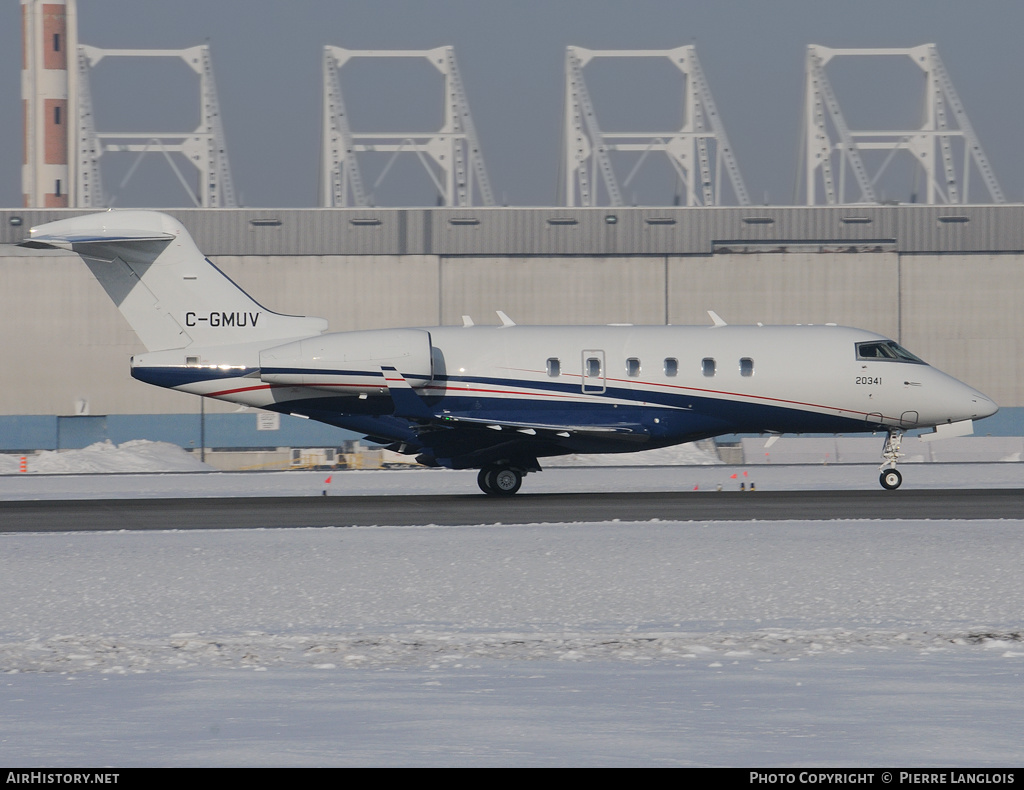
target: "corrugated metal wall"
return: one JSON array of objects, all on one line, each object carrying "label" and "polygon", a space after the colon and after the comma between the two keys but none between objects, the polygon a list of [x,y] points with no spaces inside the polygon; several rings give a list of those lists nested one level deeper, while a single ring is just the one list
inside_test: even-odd
[{"label": "corrugated metal wall", "polygon": [[[825,248],[831,252],[846,246],[852,251],[876,248],[908,254],[959,252],[1024,252],[1024,206],[852,206],[826,207],[662,208],[657,207],[573,209],[560,208],[380,209],[168,209],[187,226],[201,248],[209,255],[399,255],[484,256],[581,255],[618,256],[708,254],[718,249]],[[32,225],[84,212],[72,210],[11,210],[0,211],[0,243],[18,243]]]}]

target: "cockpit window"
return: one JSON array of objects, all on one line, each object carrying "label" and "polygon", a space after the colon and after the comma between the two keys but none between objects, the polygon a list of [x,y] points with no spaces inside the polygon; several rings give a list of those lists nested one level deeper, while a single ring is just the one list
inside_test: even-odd
[{"label": "cockpit window", "polygon": [[892,340],[885,340],[860,343],[856,344],[857,358],[862,360],[887,361],[898,361],[919,364],[926,364],[925,362]]}]

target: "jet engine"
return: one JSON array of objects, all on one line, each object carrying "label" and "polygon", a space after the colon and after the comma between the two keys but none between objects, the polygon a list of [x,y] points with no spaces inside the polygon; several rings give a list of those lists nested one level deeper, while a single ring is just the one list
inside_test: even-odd
[{"label": "jet engine", "polygon": [[264,350],[260,353],[261,381],[280,386],[298,386],[329,391],[335,394],[384,394],[388,390],[381,367],[395,367],[414,387],[424,385],[432,379],[432,355],[429,331],[414,329],[391,329],[332,333],[296,341]]}]

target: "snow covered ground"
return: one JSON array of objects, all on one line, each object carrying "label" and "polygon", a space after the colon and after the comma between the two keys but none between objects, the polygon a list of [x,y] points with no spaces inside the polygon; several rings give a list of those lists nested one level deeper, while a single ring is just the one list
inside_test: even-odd
[{"label": "snow covered ground", "polygon": [[[251,472],[214,472],[173,444],[137,441],[115,446],[106,441],[81,450],[41,453],[30,460],[28,473],[18,473],[18,456],[0,455],[0,500],[142,498],[146,497],[287,496],[338,496],[478,493],[475,470],[458,471],[418,468],[391,470]],[[878,490],[878,463],[727,466],[693,444],[679,447],[618,456],[573,456],[545,460],[545,472],[526,476],[523,493],[630,491],[736,490],[753,485],[760,490]],[[1024,488],[1024,462],[994,462],[990,463],[913,463],[903,467],[905,488]],[[627,465],[608,465],[615,458]]]},{"label": "snow covered ground", "polygon": [[[1021,520],[669,522],[334,529],[1,534],[0,554],[0,764],[30,766],[113,765],[427,765],[1024,766],[1019,714],[1024,700],[1024,515]],[[131,496],[129,481],[161,481],[159,495],[194,495],[199,480],[255,496],[275,486],[323,486],[323,473],[194,474],[9,476],[0,478],[0,498],[27,478],[49,481],[49,496],[78,496],[77,485]],[[1019,485],[1020,464],[922,465],[907,470],[907,484],[929,470],[964,486]],[[637,480],[669,474],[658,468],[639,471],[566,469],[528,477],[527,484],[631,488]],[[438,480],[475,491],[472,475],[427,471],[335,475],[350,494],[361,485],[406,492],[409,479]],[[765,486],[830,487],[836,467],[778,467]],[[699,473],[730,479],[734,467],[669,469],[679,482]],[[855,465],[841,474],[877,486],[877,473]]]}]

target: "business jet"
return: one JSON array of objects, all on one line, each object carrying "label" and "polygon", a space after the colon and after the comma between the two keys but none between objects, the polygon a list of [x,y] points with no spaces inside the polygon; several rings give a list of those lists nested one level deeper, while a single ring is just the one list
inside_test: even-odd
[{"label": "business jet", "polygon": [[204,257],[179,221],[156,211],[111,211],[47,223],[33,228],[23,247],[68,249],[81,256],[148,350],[131,358],[131,375],[140,381],[184,392],[312,419],[359,433],[430,466],[479,470],[478,485],[489,496],[515,495],[528,473],[541,471],[540,459],[571,453],[627,453],[736,433],[780,434],[885,432],[879,481],[886,490],[900,487],[900,442],[907,429],[933,428],[927,439],[971,434],[974,420],[994,414],[998,408],[987,396],[930,366],[892,340],[872,332],[832,325],[734,326],[712,313],[710,326],[519,326],[500,311],[501,326],[477,326],[467,316],[463,326],[328,332],[325,319],[277,314],[258,304]]}]

